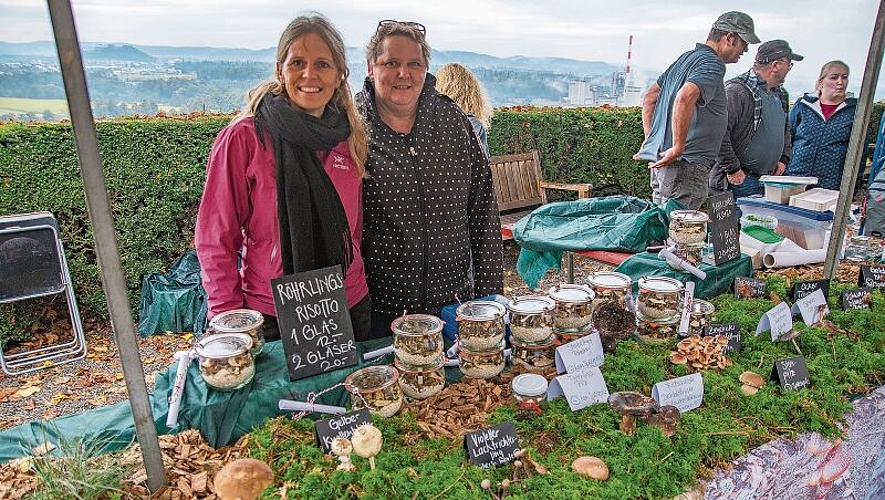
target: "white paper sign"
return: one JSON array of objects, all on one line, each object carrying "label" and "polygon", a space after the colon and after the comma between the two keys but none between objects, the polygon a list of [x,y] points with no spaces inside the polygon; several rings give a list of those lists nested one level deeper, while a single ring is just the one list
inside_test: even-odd
[{"label": "white paper sign", "polygon": [[789,332],[792,328],[792,314],[790,308],[786,302],[781,302],[763,315],[756,329],[756,336],[765,331],[771,330],[771,340],[775,341],[783,334]]},{"label": "white paper sign", "polygon": [[[794,304],[791,310],[791,314],[801,313],[803,321],[806,325],[810,326],[821,321],[830,312],[825,298],[821,289],[817,289],[812,293],[801,298]],[[823,307],[823,314],[821,314],[821,307]]]},{"label": "white paper sign", "polygon": [[599,333],[594,331],[594,332],[579,339],[557,347],[555,351],[555,361],[558,374],[567,373],[576,373],[587,370],[589,368],[602,366],[604,359],[604,354]]},{"label": "white paper sign", "polygon": [[654,385],[652,391],[652,398],[656,400],[661,406],[668,405],[675,406],[681,412],[685,412],[697,408],[702,404],[704,392],[703,380],[700,372],[689,375],[660,382]]},{"label": "white paper sign", "polygon": [[678,332],[680,336],[687,337],[690,323],[690,317],[693,310],[693,297],[695,284],[692,280],[685,283],[683,298],[683,308],[679,325]]},{"label": "white paper sign", "polygon": [[577,373],[571,373],[560,375],[553,379],[548,389],[547,400],[551,400],[564,395],[572,411],[577,411],[595,403],[603,403],[608,401],[609,393],[602,374],[599,368],[591,367]]}]

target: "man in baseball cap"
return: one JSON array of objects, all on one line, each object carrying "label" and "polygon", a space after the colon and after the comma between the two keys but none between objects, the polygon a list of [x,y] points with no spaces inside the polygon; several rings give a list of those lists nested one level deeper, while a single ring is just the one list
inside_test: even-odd
[{"label": "man in baseball cap", "polygon": [[761,41],[756,35],[754,31],[754,23],[751,17],[743,12],[735,11],[730,11],[721,15],[713,25],[711,29],[734,33],[740,36],[748,44],[755,44]]},{"label": "man in baseball cap", "polygon": [[764,64],[780,59],[786,59],[790,61],[801,61],[805,58],[798,54],[794,53],[787,42],[783,40],[771,40],[760,45],[755,56],[755,61]]}]

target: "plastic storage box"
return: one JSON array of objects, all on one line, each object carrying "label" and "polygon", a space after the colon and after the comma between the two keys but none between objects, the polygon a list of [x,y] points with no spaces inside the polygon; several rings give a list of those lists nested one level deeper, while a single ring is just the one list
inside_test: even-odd
[{"label": "plastic storage box", "polygon": [[824,211],[831,210],[837,203],[839,196],[839,191],[820,188],[814,188],[799,194],[791,196],[788,205],[818,211]]},{"label": "plastic storage box", "polygon": [[822,212],[772,202],[761,198],[751,197],[746,197],[735,200],[743,215],[749,214],[773,216],[778,219],[776,232],[791,240],[803,248],[811,250],[823,248],[832,225],[833,213],[828,211]]},{"label": "plastic storage box", "polygon": [[760,182],[764,185],[765,193],[765,199],[775,203],[786,204],[790,201],[790,197],[804,192],[809,185],[817,183],[818,179],[814,177],[782,176],[776,176],[766,175],[760,177]]}]

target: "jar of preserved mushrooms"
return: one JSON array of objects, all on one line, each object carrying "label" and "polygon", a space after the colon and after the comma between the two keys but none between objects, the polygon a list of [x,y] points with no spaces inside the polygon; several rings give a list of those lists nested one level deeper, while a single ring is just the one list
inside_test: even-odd
[{"label": "jar of preserved mushrooms", "polygon": [[424,314],[408,314],[397,318],[392,322],[391,327],[393,338],[394,353],[397,358],[408,365],[416,365],[421,366],[433,363],[442,356],[443,348],[442,330],[444,322],[436,316]]},{"label": "jar of preserved mushrooms", "polygon": [[598,303],[605,300],[618,300],[623,307],[626,307],[628,298],[632,293],[632,278],[625,274],[616,272],[597,272],[590,274],[587,278],[588,286],[595,292],[595,297],[593,301],[594,307]]},{"label": "jar of preserved mushrooms", "polygon": [[351,408],[355,410],[367,407],[371,413],[386,418],[395,415],[400,409],[403,403],[403,396],[399,384],[399,373],[395,367],[388,365],[364,367],[350,374],[345,380],[345,387],[350,394]]},{"label": "jar of preserved mushrooms", "polygon": [[715,310],[715,306],[711,303],[705,300],[699,299],[692,299],[692,311],[690,314],[688,335],[697,334],[703,337],[705,328],[712,323]]},{"label": "jar of preserved mushrooms", "polygon": [[669,238],[680,245],[692,245],[705,242],[707,235],[707,224],[708,218],[705,212],[694,210],[675,210],[670,213],[669,234]]},{"label": "jar of preserved mushrooms", "polygon": [[552,315],[553,319],[554,329],[557,333],[565,333],[584,332],[589,328],[592,309],[592,303],[595,293],[587,286],[572,284],[561,284],[550,289],[548,295],[556,304]]},{"label": "jar of preserved mushrooms", "polygon": [[511,385],[514,402],[518,405],[520,403],[530,402],[539,405],[546,400],[548,386],[548,382],[542,375],[531,373],[524,373],[513,378]]},{"label": "jar of preserved mushrooms", "polygon": [[[672,253],[681,259],[696,267],[698,267],[702,261],[706,243],[702,242],[698,244],[690,245],[681,245],[675,244],[672,240],[668,240],[668,243],[671,248]],[[667,264],[673,269],[678,271],[687,272],[681,266],[669,260],[666,260]]]},{"label": "jar of preserved mushrooms", "polygon": [[506,310],[503,305],[492,301],[472,301],[461,304],[456,311],[456,320],[458,324],[458,332],[457,336],[460,342],[470,348],[479,350],[496,348],[505,337],[505,326],[504,317]]},{"label": "jar of preserved mushrooms", "polygon": [[540,296],[526,296],[510,300],[507,307],[510,312],[510,325],[512,337],[531,342],[541,341],[549,338],[553,333],[553,318],[552,314],[555,307],[554,301],[548,297]]},{"label": "jar of preserved mushrooms", "polygon": [[427,365],[419,366],[408,365],[398,359],[394,358],[394,366],[400,372],[399,382],[399,386],[404,395],[413,399],[423,400],[436,394],[443,390],[445,386],[444,360],[441,356],[436,362]]},{"label": "jar of preserved mushrooms", "polygon": [[678,321],[681,315],[681,297],[684,286],[680,281],[669,277],[655,276],[643,277],[638,280],[637,312],[641,320],[647,320],[662,323]]},{"label": "jar of preserved mushrooms", "polygon": [[505,344],[503,340],[499,345],[492,349],[480,350],[470,348],[459,342],[459,357],[460,359],[459,368],[464,376],[481,379],[488,379],[499,375],[503,370],[505,366],[505,359],[504,352]]},{"label": "jar of preserved mushrooms", "polygon": [[512,363],[514,367],[518,367],[525,371],[543,374],[552,369],[555,363],[555,358],[556,336],[551,334],[547,339],[535,342],[527,341],[514,336],[511,340],[512,354]]},{"label": "jar of preserved mushrooms", "polygon": [[250,352],[252,341],[250,337],[243,333],[218,333],[204,337],[195,345],[195,351],[199,358],[199,370],[205,383],[215,390],[227,392],[239,389],[251,382],[254,376],[255,368],[253,357]]},{"label": "jar of preserved mushrooms", "polygon": [[262,327],[264,320],[263,316],[260,312],[249,309],[236,309],[217,314],[209,323],[209,331],[206,333],[243,333],[248,335],[252,339],[253,345],[251,352],[256,357],[261,351],[264,344],[263,331]]},{"label": "jar of preserved mushrooms", "polygon": [[573,332],[566,332],[556,331],[555,333],[557,340],[560,345],[566,344],[573,341],[578,340],[586,336],[594,331],[592,326],[588,326],[585,330]]},{"label": "jar of preserved mushrooms", "polygon": [[645,344],[656,345],[660,345],[673,342],[676,337],[678,332],[679,322],[663,323],[648,322],[643,320],[638,321],[636,333],[638,342]]}]

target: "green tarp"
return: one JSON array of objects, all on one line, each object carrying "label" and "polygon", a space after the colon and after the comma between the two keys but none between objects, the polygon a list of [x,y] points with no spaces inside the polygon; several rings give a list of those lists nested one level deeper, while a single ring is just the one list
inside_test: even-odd
[{"label": "green tarp", "polygon": [[638,279],[644,276],[665,276],[672,277],[684,282],[691,280],[695,283],[694,297],[704,299],[728,292],[736,276],[753,277],[752,261],[747,255],[741,254],[739,258],[717,266],[713,266],[702,263],[698,267],[706,273],[706,279],[703,280],[687,272],[674,270],[667,263],[656,254],[644,252],[630,257],[614,270],[627,275],[633,279],[635,293]]},{"label": "green tarp", "polygon": [[163,332],[192,332],[196,334],[202,333],[206,325],[207,308],[205,291],[201,285],[200,266],[195,251],[191,250],[179,257],[173,264],[168,273],[153,273],[145,275],[142,282],[138,329],[138,333],[143,337]]},{"label": "green tarp", "polygon": [[559,269],[563,251],[604,250],[636,253],[646,250],[648,241],[664,241],[668,222],[666,214],[678,207],[675,203],[671,206],[657,207],[652,202],[633,197],[620,195],[601,198],[591,198],[572,201],[550,203],[539,208],[517,222],[513,230],[514,238],[521,247],[517,265],[517,272],[530,287],[534,288],[549,268]]}]

